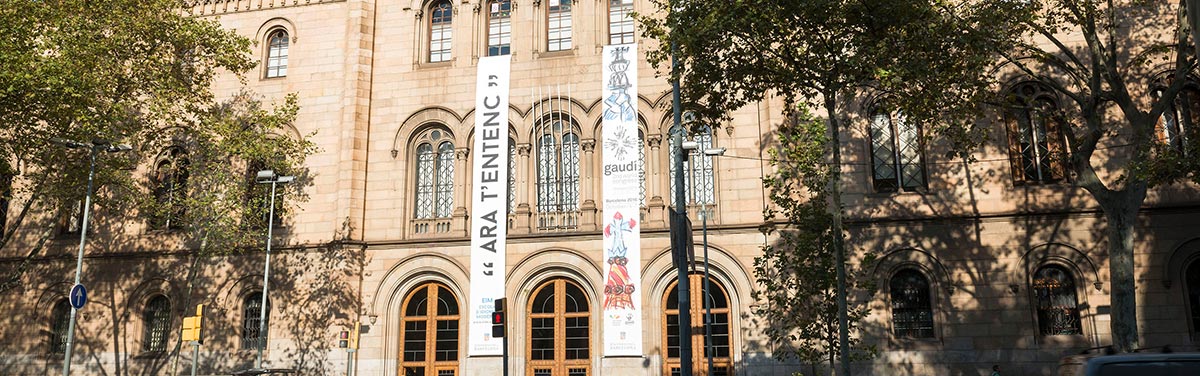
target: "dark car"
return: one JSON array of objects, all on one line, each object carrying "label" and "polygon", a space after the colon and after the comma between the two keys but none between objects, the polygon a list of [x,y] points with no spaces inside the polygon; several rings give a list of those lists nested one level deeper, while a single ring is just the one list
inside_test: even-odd
[{"label": "dark car", "polygon": [[1130,353],[1114,355],[1074,355],[1063,358],[1059,365],[1058,376],[1195,376],[1200,375],[1200,353]]}]

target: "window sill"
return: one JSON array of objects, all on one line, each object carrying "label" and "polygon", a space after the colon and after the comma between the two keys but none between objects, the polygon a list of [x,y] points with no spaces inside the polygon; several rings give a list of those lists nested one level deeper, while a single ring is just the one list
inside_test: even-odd
[{"label": "window sill", "polygon": [[288,77],[286,75],[280,76],[270,77],[264,76],[260,77],[260,81],[277,81],[284,80]]},{"label": "window sill", "polygon": [[540,58],[552,59],[553,58],[572,57],[576,55],[574,47],[572,49],[553,51],[548,51],[539,53],[537,57]]},{"label": "window sill", "polygon": [[438,62],[422,62],[416,64],[416,69],[432,69],[447,68],[452,66],[455,58],[451,58],[450,60]]}]

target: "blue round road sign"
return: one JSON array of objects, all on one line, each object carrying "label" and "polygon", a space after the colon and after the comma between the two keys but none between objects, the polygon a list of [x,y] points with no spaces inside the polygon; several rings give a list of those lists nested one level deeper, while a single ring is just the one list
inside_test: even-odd
[{"label": "blue round road sign", "polygon": [[79,309],[83,307],[87,300],[87,291],[83,284],[77,284],[72,287],[69,298],[71,304],[75,309]]}]

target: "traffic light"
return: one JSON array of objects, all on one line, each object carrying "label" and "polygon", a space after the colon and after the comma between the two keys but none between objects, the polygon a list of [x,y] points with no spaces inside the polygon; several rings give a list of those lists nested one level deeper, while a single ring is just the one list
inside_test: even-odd
[{"label": "traffic light", "polygon": [[338,347],[344,349],[349,347],[350,330],[342,330],[339,335]]},{"label": "traffic light", "polygon": [[203,343],[203,333],[202,326],[204,315],[204,304],[197,304],[195,320],[194,333],[194,340],[198,343]]},{"label": "traffic light", "polygon": [[204,304],[197,304],[196,316],[189,316],[184,318],[183,320],[182,341],[195,341],[198,343],[203,343],[202,330],[202,325],[204,309]]},{"label": "traffic light", "polygon": [[497,338],[503,338],[505,335],[505,314],[506,298],[499,298],[494,301],[495,306],[494,312],[492,314],[492,337]]}]

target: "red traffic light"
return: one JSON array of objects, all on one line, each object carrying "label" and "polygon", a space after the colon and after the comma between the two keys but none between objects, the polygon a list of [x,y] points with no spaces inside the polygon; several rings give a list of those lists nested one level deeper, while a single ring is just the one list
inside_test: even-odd
[{"label": "red traffic light", "polygon": [[493,312],[492,315],[492,324],[495,325],[503,325],[505,321],[504,314],[503,312]]}]

